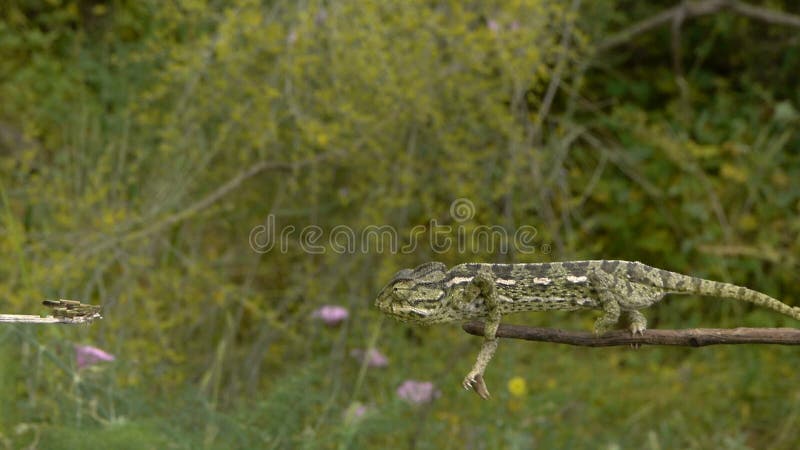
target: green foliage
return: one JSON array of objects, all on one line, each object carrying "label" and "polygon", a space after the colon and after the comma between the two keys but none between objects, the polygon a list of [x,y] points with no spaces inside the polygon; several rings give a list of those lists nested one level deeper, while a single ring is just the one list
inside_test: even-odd
[{"label": "green foliage", "polygon": [[[795,278],[800,250],[800,134],[797,30],[723,13],[683,22],[679,65],[674,64],[668,27],[652,30],[598,55],[590,52],[605,38],[673,2],[583,2],[575,12],[564,2],[533,0],[499,2],[260,1],[13,1],[0,14],[0,313],[29,313],[42,298],[73,298],[104,305],[104,321],[82,328],[3,329],[0,383],[0,448],[170,448],[401,447],[438,448],[468,439],[489,448],[569,447],[584,448],[792,448],[799,403],[791,383],[798,360],[792,349],[744,348],[713,350],[582,351],[505,342],[487,376],[497,399],[489,405],[458,393],[458,382],[477,352],[477,342],[454,328],[412,330],[381,320],[368,302],[396,269],[433,259],[454,263],[476,260],[529,261],[618,257],[753,287],[791,303],[800,296]],[[326,237],[340,224],[362,233],[368,226],[393,226],[405,243],[415,227],[433,221],[471,231],[480,226],[536,227],[536,252],[501,254],[484,249],[435,252],[429,235],[421,235],[413,253],[366,251],[337,253]],[[792,325],[786,319],[739,304],[675,298],[650,311],[651,324],[662,327]],[[273,213],[278,230],[295,227],[285,246],[259,255],[249,245],[250,232]],[[433,404],[413,406],[398,400],[394,390],[407,378],[432,379],[442,394]],[[78,369],[74,361],[74,343],[91,343],[118,356],[113,363]],[[534,325],[588,328],[592,314],[538,314],[518,320]],[[346,306],[351,316],[339,328],[323,326],[311,313],[324,303]],[[363,367],[349,352],[375,345],[389,357],[389,368]],[[299,230],[310,224],[323,229],[322,254],[305,252]],[[447,213],[458,197],[475,204],[474,216],[460,223]],[[503,385],[518,376],[530,386],[522,397]],[[775,1],[775,10],[794,11],[792,2]]]}]

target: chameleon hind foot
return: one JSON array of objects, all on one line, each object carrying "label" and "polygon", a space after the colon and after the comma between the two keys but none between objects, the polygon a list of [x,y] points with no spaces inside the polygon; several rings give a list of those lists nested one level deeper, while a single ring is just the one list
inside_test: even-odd
[{"label": "chameleon hind foot", "polygon": [[[628,310],[623,312],[628,323],[628,328],[630,331],[632,336],[643,336],[647,326],[647,321],[645,316],[640,312],[636,310]],[[630,346],[633,349],[637,349],[641,348],[641,343],[631,343]]]},{"label": "chameleon hind foot", "polygon": [[647,328],[647,320],[645,316],[640,312],[635,310],[630,310],[624,312],[629,325],[629,329],[633,336],[640,335],[638,336],[644,335],[644,333]]}]

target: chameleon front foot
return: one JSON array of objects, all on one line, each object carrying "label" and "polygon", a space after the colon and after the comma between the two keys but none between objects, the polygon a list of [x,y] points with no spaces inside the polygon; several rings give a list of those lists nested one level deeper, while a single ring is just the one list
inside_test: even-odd
[{"label": "chameleon front foot", "polygon": [[481,398],[485,399],[489,399],[491,396],[487,388],[482,374],[475,372],[470,372],[464,379],[462,383],[465,390],[474,390]]},{"label": "chameleon front foot", "polygon": [[611,299],[607,299],[603,305],[603,314],[594,322],[594,332],[597,337],[615,328],[620,318],[621,310],[619,303]]}]

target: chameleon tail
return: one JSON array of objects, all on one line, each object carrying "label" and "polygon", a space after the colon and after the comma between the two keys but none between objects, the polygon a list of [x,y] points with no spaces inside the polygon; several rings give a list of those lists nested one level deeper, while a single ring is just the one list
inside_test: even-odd
[{"label": "chameleon tail", "polygon": [[768,308],[800,321],[800,307],[793,307],[758,291],[728,283],[714,281],[677,274],[679,276],[670,278],[674,281],[665,287],[677,293],[696,294],[731,299],[744,301]]}]

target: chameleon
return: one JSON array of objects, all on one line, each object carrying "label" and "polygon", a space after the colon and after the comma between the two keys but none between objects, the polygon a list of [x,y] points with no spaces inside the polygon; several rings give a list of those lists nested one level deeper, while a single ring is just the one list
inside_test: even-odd
[{"label": "chameleon", "polygon": [[667,294],[692,294],[750,302],[800,320],[800,307],[792,307],[758,291],[728,283],[699,278],[648,266],[640,262],[617,260],[586,260],[543,263],[506,264],[467,263],[454,266],[448,270],[442,262],[429,262],[412,269],[399,270],[377,296],[374,304],[379,310],[402,322],[423,325],[484,319],[484,340],[474,365],[461,384],[467,390],[473,390],[484,399],[491,397],[482,377],[497,348],[496,334],[502,315],[518,312],[557,310],[601,310],[601,315],[594,323],[594,333],[599,335],[615,327],[622,318],[633,335],[643,335],[647,325],[646,317],[639,311],[658,302]]}]

